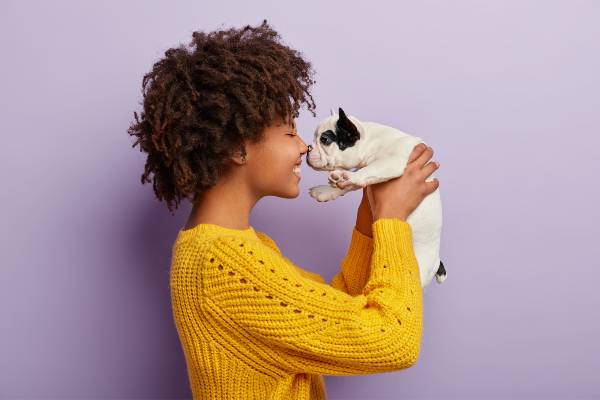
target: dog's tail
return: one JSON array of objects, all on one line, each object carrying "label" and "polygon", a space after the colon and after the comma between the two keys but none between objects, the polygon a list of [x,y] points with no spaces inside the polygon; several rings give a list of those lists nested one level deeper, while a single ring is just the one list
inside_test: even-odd
[{"label": "dog's tail", "polygon": [[440,259],[440,263],[438,269],[436,273],[436,280],[438,283],[442,283],[446,278],[447,277],[447,273],[444,266],[443,262]]}]

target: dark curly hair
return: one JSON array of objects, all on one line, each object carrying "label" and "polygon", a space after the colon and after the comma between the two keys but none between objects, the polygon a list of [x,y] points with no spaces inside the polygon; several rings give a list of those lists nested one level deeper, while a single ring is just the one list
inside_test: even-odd
[{"label": "dark curly hair", "polygon": [[204,32],[193,32],[189,49],[182,45],[165,51],[165,57],[156,62],[150,72],[144,75],[142,84],[143,106],[140,116],[134,111],[135,120],[128,129],[128,134],[138,138],[132,146],[140,145],[140,150],[147,153],[145,169],[141,177],[142,184],[151,182],[148,175],[153,174],[153,189],[157,198],[165,201],[172,214],[183,197],[195,201],[198,195],[216,184],[219,176],[224,172],[228,160],[238,151],[245,156],[244,142],[261,143],[264,129],[278,118],[290,123],[299,115],[298,110],[304,102],[314,117],[316,106],[308,88],[315,83],[311,63],[302,58],[302,54],[281,43],[279,34],[270,27],[265,19],[260,26]]}]

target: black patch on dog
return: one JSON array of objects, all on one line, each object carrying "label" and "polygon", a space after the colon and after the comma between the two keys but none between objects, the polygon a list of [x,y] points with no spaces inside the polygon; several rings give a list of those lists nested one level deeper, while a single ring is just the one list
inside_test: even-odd
[{"label": "black patch on dog", "polygon": [[332,143],[333,142],[338,142],[336,133],[331,130],[326,130],[328,131],[323,132],[320,137],[320,142],[324,144],[324,145],[328,145]]},{"label": "black patch on dog", "polygon": [[356,126],[352,122],[346,115],[342,108],[340,106],[339,111],[339,118],[336,125],[336,130],[337,142],[339,147],[342,151],[346,148],[354,146],[355,142],[360,139],[360,134]]},{"label": "black patch on dog", "polygon": [[345,150],[346,148],[354,146],[356,142],[360,138],[360,134],[357,128],[346,115],[342,108],[339,108],[339,117],[336,126],[336,131],[328,130],[321,134],[320,140],[324,145],[328,145],[333,142],[337,143],[340,150]]},{"label": "black patch on dog", "polygon": [[445,269],[444,265],[440,259],[440,263],[438,269],[436,273],[436,275],[441,276],[445,276],[447,273]]}]

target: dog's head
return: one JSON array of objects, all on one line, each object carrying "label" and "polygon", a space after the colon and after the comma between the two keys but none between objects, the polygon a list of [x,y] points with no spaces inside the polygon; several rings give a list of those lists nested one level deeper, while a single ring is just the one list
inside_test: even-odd
[{"label": "dog's head", "polygon": [[351,169],[360,166],[361,161],[358,150],[360,139],[364,138],[365,131],[358,119],[345,113],[340,107],[337,115],[331,109],[331,115],[320,123],[315,130],[314,139],[307,156],[307,162],[310,167],[317,170]]}]

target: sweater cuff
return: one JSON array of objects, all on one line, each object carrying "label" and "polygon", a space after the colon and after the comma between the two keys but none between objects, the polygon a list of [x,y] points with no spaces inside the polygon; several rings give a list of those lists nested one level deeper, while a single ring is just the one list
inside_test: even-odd
[{"label": "sweater cuff", "polygon": [[352,232],[350,249],[349,249],[347,257],[352,261],[354,261],[364,255],[370,256],[371,254],[373,243],[373,238],[363,234],[354,227]]},{"label": "sweater cuff", "polygon": [[409,272],[417,274],[419,273],[417,264],[413,249],[412,226],[405,221],[398,218],[383,218],[377,220],[372,224],[373,234],[373,259],[370,280],[367,290],[371,289],[375,286],[382,284],[387,285],[392,282],[401,287],[407,285],[406,279]]},{"label": "sweater cuff", "polygon": [[407,222],[398,218],[379,218],[372,224],[373,236],[373,245],[377,248],[381,248],[384,244],[388,244],[391,242],[395,244],[394,248],[403,259],[408,255],[412,254],[413,250],[413,245],[412,230],[410,224]]}]

